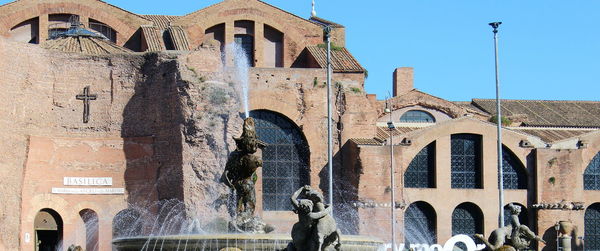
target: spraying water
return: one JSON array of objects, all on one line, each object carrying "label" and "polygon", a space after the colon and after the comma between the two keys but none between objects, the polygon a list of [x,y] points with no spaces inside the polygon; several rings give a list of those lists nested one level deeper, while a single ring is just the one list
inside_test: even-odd
[{"label": "spraying water", "polygon": [[249,117],[249,72],[250,64],[248,54],[253,52],[248,52],[240,45],[236,43],[232,43],[227,45],[225,51],[232,57],[234,65],[233,67],[235,75],[234,76],[236,84],[239,84],[241,88],[241,92],[240,94],[246,118]]}]

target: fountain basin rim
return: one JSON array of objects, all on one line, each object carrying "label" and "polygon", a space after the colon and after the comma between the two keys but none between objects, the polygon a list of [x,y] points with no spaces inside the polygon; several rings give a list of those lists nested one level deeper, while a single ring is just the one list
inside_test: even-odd
[{"label": "fountain basin rim", "polygon": [[[111,242],[116,243],[132,241],[151,240],[188,240],[192,239],[201,240],[255,240],[259,239],[264,240],[272,240],[291,241],[291,237],[287,234],[192,234],[188,235],[176,235],[154,236],[142,236],[128,237],[116,238]],[[381,240],[376,238],[358,235],[342,235],[341,238],[343,242],[362,242],[385,243]]]}]

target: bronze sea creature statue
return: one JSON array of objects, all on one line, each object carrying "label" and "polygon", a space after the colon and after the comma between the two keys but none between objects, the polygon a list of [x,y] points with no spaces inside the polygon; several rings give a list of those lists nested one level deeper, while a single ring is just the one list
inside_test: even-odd
[{"label": "bronze sea creature statue", "polygon": [[236,150],[231,153],[229,157],[223,174],[221,179],[232,191],[235,196],[235,208],[231,209],[233,219],[229,224],[229,228],[231,232],[252,233],[268,233],[275,229],[271,226],[266,224],[258,217],[254,216],[256,200],[255,188],[255,184],[257,180],[256,170],[262,166],[262,159],[255,154],[259,148],[263,148],[265,144],[258,140],[256,134],[255,123],[252,118],[246,118],[244,121],[242,134],[240,138],[234,138],[236,145]]}]

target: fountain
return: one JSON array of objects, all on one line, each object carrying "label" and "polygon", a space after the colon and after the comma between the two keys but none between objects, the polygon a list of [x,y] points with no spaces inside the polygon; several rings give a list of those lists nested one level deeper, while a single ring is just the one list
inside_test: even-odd
[{"label": "fountain", "polygon": [[[236,45],[226,46],[235,60],[235,67],[226,70],[233,76],[241,91],[239,94],[245,115],[241,137],[233,137],[237,148],[230,153],[221,176],[220,182],[230,189],[230,194],[220,199],[222,204],[226,204],[229,214],[229,219],[204,213],[188,213],[184,203],[176,199],[158,202],[154,205],[149,205],[123,217],[116,230],[119,234],[113,241],[114,248],[121,251],[146,250],[262,250],[317,250],[319,246],[324,247],[318,250],[378,250],[384,242],[372,238],[357,236],[341,236],[330,213],[332,206],[324,203],[323,196],[317,191],[309,187],[301,187],[299,191],[290,201],[296,208],[300,222],[295,225],[292,234],[273,234],[274,227],[266,223],[255,214],[256,195],[254,186],[258,178],[255,171],[262,166],[262,158],[254,154],[266,144],[257,139],[253,117],[249,117],[248,92],[248,64],[246,54]],[[301,205],[311,204],[306,211],[300,212]],[[301,245],[297,237],[304,232]],[[211,201],[199,201],[203,203],[216,203]],[[303,245],[311,248],[295,248]]]}]

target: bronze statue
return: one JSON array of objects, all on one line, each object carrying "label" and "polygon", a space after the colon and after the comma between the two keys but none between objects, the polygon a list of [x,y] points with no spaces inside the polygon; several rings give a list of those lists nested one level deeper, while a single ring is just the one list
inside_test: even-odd
[{"label": "bronze statue", "polygon": [[518,216],[521,211],[521,207],[512,203],[508,206],[511,212],[511,217],[510,224],[495,230],[490,234],[489,240],[485,238],[482,234],[476,234],[475,237],[483,241],[490,250],[520,250],[527,249],[530,245],[530,241],[535,240],[546,244],[546,242],[530,230],[527,226],[520,223]]},{"label": "bronze statue", "polygon": [[[297,190],[290,198],[295,213],[298,214],[298,222],[292,227],[292,243],[289,244],[287,250],[290,251],[313,251],[330,250],[332,245],[335,250],[340,250],[340,234],[335,221],[331,215],[332,207],[325,204],[322,194],[307,185]],[[302,199],[297,199],[302,196]]]},{"label": "bronze statue", "polygon": [[237,232],[245,232],[258,233],[269,232],[274,229],[265,223],[259,218],[254,216],[256,199],[255,190],[255,184],[257,179],[256,170],[262,166],[262,159],[253,154],[259,149],[265,146],[261,141],[257,139],[254,120],[248,117],[244,121],[242,134],[240,138],[234,138],[236,145],[236,150],[230,154],[221,180],[236,194],[236,204],[233,213],[234,220],[230,222],[230,230]]}]

